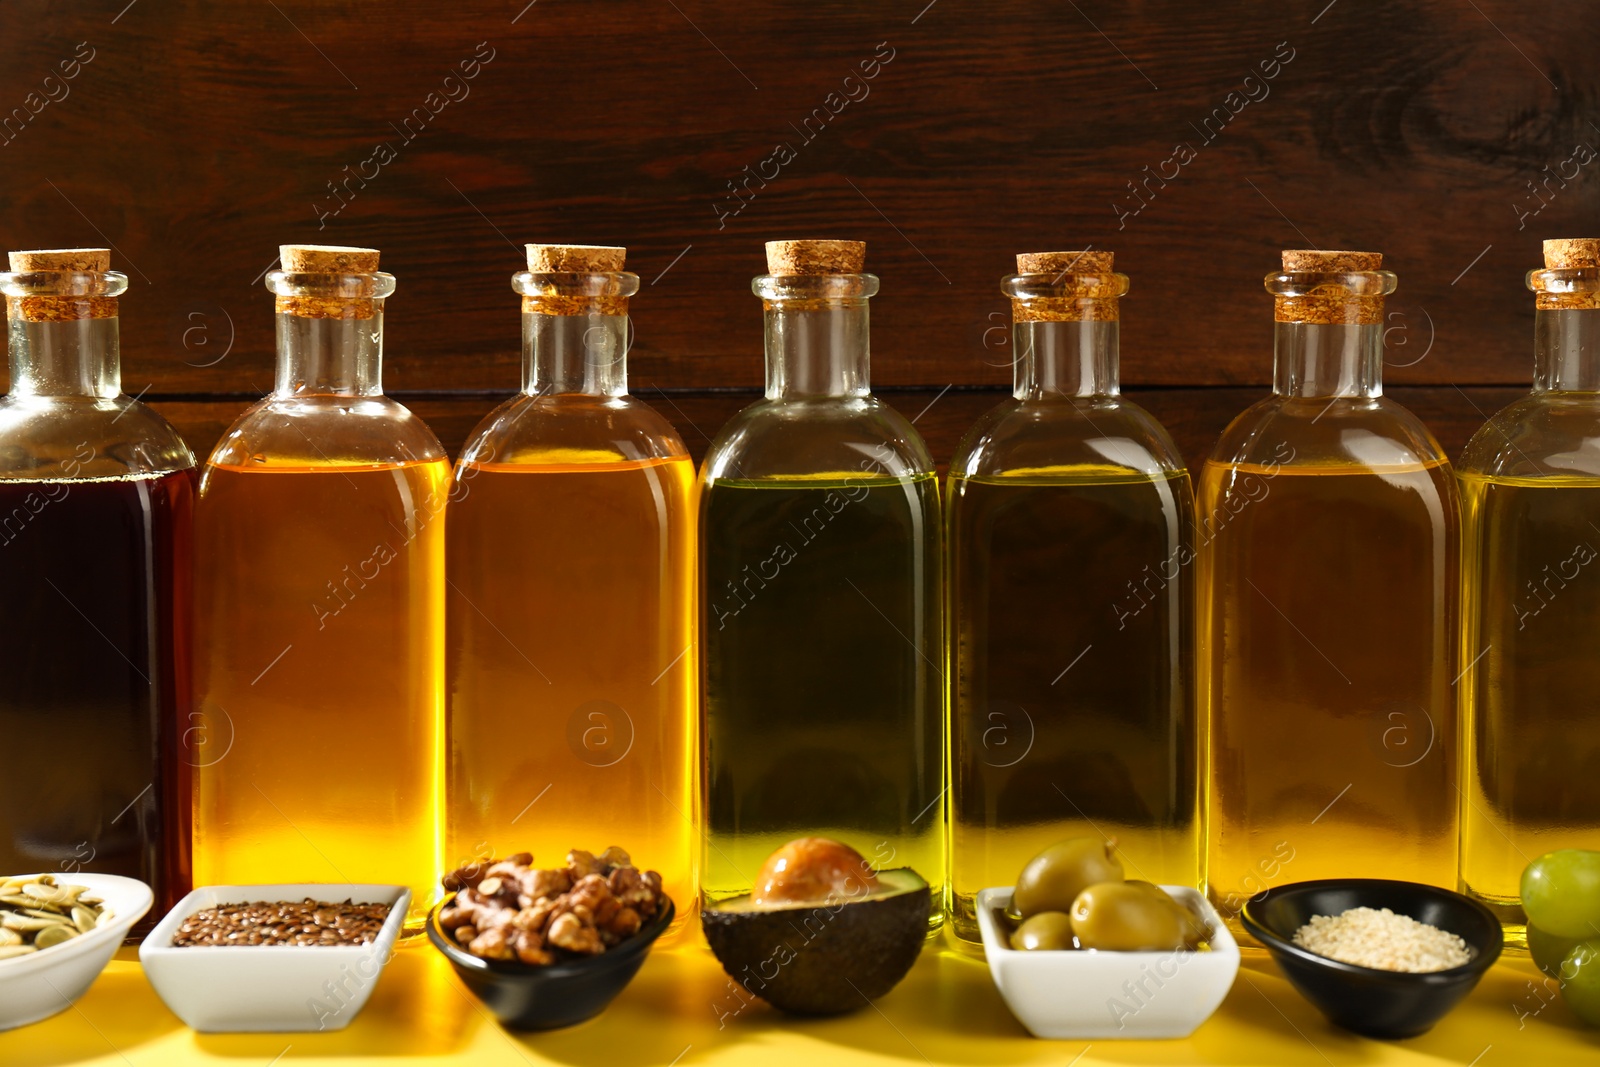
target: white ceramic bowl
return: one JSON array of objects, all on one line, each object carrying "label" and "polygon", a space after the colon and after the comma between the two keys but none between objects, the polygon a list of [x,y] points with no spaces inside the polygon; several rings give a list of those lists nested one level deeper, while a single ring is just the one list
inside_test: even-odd
[{"label": "white ceramic bowl", "polygon": [[49,949],[0,961],[0,1031],[43,1020],[67,1008],[85,992],[108,963],[133,926],[150,908],[154,898],[150,887],[137,879],[105,874],[77,873],[57,875],[58,883],[85,886],[102,899],[113,914],[112,922]]},{"label": "white ceramic bowl", "polygon": [[1035,1037],[1055,1039],[1186,1038],[1218,1008],[1231,987],[1240,963],[1239,947],[1214,909],[1194,888],[1161,886],[1169,895],[1200,909],[1213,931],[1209,951],[1137,952],[1013,950],[994,913],[1010,904],[1012,887],[989,888],[978,893],[977,908],[983,943],[993,979],[1011,1011]]},{"label": "white ceramic bowl", "polygon": [[[363,1008],[392,954],[409,906],[410,890],[394,885],[328,883],[202,887],[191,892],[165,916],[141,945],[139,955],[146,976],[168,1007],[187,1025],[200,1032],[294,1032],[344,1029]],[[173,946],[178,927],[190,916],[214,905],[253,902],[301,901],[309,897],[318,901],[392,904],[391,910],[376,941],[362,946]]]}]

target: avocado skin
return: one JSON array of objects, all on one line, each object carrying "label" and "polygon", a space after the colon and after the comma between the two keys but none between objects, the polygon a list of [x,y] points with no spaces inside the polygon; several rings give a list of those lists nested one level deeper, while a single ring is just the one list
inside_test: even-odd
[{"label": "avocado skin", "polygon": [[731,911],[707,908],[701,912],[705,937],[728,975],[750,992],[786,1012],[799,1015],[836,1015],[855,1010],[892,989],[911,970],[929,933],[930,893],[926,883],[896,895],[832,906],[798,907],[769,911]]}]

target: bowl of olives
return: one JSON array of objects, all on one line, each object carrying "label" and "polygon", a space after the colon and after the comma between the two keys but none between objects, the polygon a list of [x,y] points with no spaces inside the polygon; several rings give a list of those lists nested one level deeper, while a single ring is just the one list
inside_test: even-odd
[{"label": "bowl of olives", "polygon": [[1054,1039],[1179,1038],[1188,1036],[1217,1009],[1231,987],[1240,964],[1239,948],[1214,908],[1191,886],[1162,886],[1126,877],[1110,840],[1079,838],[1052,844],[1020,872],[1015,886],[985,889],[977,895],[978,919],[992,978],[1012,1013],[1037,1037]]}]

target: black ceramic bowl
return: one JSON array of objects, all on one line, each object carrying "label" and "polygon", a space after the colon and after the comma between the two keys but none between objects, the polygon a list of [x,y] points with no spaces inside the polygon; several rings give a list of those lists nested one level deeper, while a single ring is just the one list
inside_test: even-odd
[{"label": "black ceramic bowl", "polygon": [[[1504,936],[1498,920],[1486,907],[1456,892],[1417,883],[1372,879],[1332,879],[1289,884],[1271,889],[1245,906],[1241,919],[1246,929],[1264,945],[1295,988],[1337,1025],[1364,1035],[1384,1039],[1413,1037],[1424,1033],[1462,1000],[1501,954]],[[1292,943],[1295,932],[1315,915],[1336,916],[1354,907],[1385,908],[1460,936],[1466,943],[1473,957],[1460,967],[1429,973],[1395,972],[1349,964],[1315,954]]]},{"label": "black ceramic bowl", "polygon": [[454,897],[452,893],[431,910],[426,930],[430,941],[448,958],[467,987],[509,1028],[520,1030],[550,1030],[574,1025],[599,1015],[623,990],[642,966],[655,940],[670,926],[676,912],[670,899],[662,911],[631,938],[597,956],[576,959],[544,966],[532,966],[513,961],[491,961],[474,956],[455,943],[438,921],[443,907]]}]

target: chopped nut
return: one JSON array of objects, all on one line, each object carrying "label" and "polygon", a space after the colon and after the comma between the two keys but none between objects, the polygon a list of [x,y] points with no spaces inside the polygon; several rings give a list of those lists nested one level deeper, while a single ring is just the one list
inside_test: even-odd
[{"label": "chopped nut", "polygon": [[604,951],[604,946],[597,930],[591,925],[585,924],[575,914],[567,913],[557,917],[552,921],[549,931],[549,942],[557,946],[574,952],[593,955]]},{"label": "chopped nut", "polygon": [[574,955],[597,955],[635,935],[664,905],[659,874],[635,870],[627,853],[613,845],[598,856],[578,849],[568,853],[566,868],[534,870],[530,853],[520,853],[506,860],[489,860],[450,873],[445,883],[458,885],[455,898],[442,909],[439,922],[468,951],[485,959],[516,960],[529,965],[546,965]]},{"label": "chopped nut", "polygon": [[514,955],[505,928],[497,927],[480,932],[467,947],[470,953],[486,959],[511,959]]},{"label": "chopped nut", "polygon": [[603,869],[601,864],[592,853],[580,850],[573,850],[568,853],[567,864],[574,881],[579,880],[588,875],[602,873]]}]

